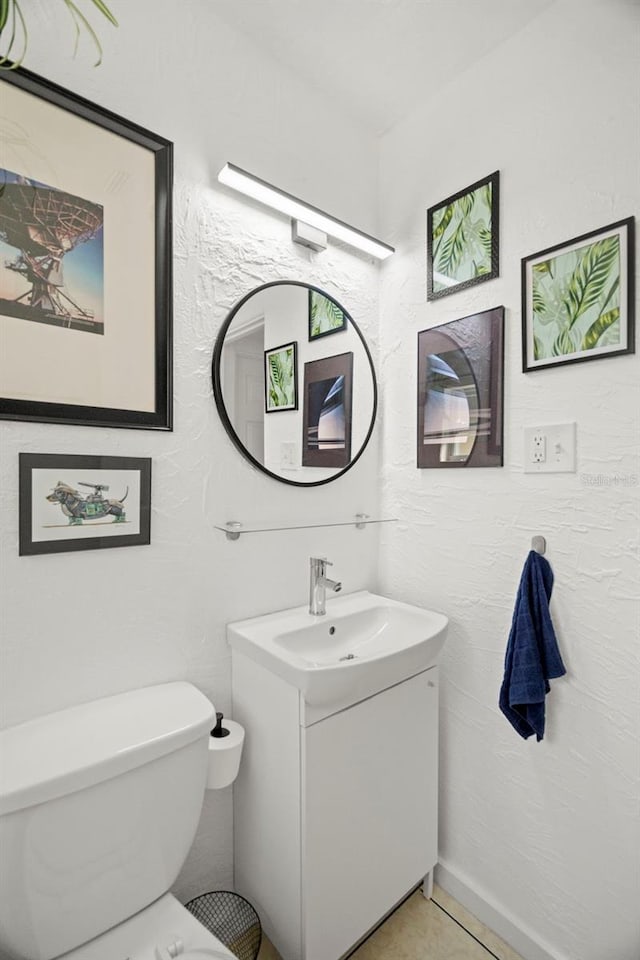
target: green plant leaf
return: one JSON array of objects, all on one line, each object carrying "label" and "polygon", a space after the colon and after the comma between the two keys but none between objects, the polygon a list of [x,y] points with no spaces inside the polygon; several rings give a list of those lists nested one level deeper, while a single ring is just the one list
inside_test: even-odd
[{"label": "green plant leaf", "polygon": [[535,334],[533,337],[534,359],[537,360],[541,359],[543,355],[543,349],[542,342]]},{"label": "green plant leaf", "polygon": [[[12,15],[11,20],[11,35],[6,50],[5,54],[0,57],[0,69],[17,69],[23,61],[26,52],[28,39],[28,32],[26,23],[18,0],[9,0],[10,7]],[[12,53],[18,29],[18,21],[22,36],[22,49],[18,57],[12,57]]]},{"label": "green plant leaf", "polygon": [[438,210],[434,216],[433,239],[433,249],[432,258],[435,261],[446,230],[450,223],[453,217],[455,208],[455,204],[449,204],[442,210],[444,211],[436,226],[436,218]]},{"label": "green plant leaf", "polygon": [[106,18],[115,26],[118,26],[118,22],[113,14],[104,2],[104,0],[92,0],[94,5],[103,15]]},{"label": "green plant leaf", "polygon": [[436,239],[442,235],[450,222],[454,212],[455,204],[448,204],[447,206],[440,208],[433,213],[433,238]]},{"label": "green plant leaf", "polygon": [[76,55],[79,43],[81,24],[86,29],[93,41],[98,51],[98,59],[94,65],[99,66],[102,61],[102,48],[98,37],[90,23],[84,15],[72,0],[63,0],[74,22],[76,32],[74,50],[74,56]]},{"label": "green plant leaf", "polygon": [[474,205],[476,197],[475,191],[464,195],[455,202],[461,213],[461,217],[464,218],[468,217]]},{"label": "green plant leaf", "polygon": [[492,232],[490,228],[481,225],[478,230],[478,237],[490,262],[492,251]]},{"label": "green plant leaf", "polygon": [[283,391],[281,381],[281,370],[277,355],[272,354],[269,358],[270,372],[270,392],[273,404],[276,406],[281,405]]},{"label": "green plant leaf", "polygon": [[576,352],[576,347],[572,335],[569,328],[564,328],[558,335],[554,342],[552,350],[554,356],[563,356]]},{"label": "green plant leaf", "polygon": [[6,25],[8,19],[9,13],[9,9],[10,5],[9,0],[0,0],[0,34]]},{"label": "green plant leaf", "polygon": [[539,314],[544,314],[547,309],[547,305],[534,276],[533,282],[532,301],[534,313]]},{"label": "green plant leaf", "polygon": [[589,350],[595,348],[603,334],[620,318],[620,307],[615,307],[605,313],[601,313],[597,320],[592,323],[583,338],[581,348],[583,350]]},{"label": "green plant leaf", "polygon": [[438,260],[436,271],[448,277],[452,277],[464,254],[466,241],[464,220],[460,220],[456,227],[452,233],[443,244]]},{"label": "green plant leaf", "polygon": [[[16,69],[22,62],[26,52],[28,41],[28,28],[18,0],[0,0],[0,35],[8,24],[10,16],[12,28],[11,35],[5,50],[4,55],[0,56],[0,69]],[[74,56],[77,51],[82,30],[88,33],[98,52],[98,59],[95,65],[100,65],[102,57],[102,48],[98,37],[94,29],[85,15],[74,0],[62,0],[72,18],[75,30]],[[104,0],[88,0],[98,12],[114,26],[118,26],[118,22]],[[22,37],[22,48],[18,57],[11,55],[19,33]]]},{"label": "green plant leaf", "polygon": [[611,236],[589,246],[581,257],[570,278],[565,307],[568,316],[569,328],[573,327],[577,319],[596,303],[602,294],[612,266],[619,257],[619,236]]},{"label": "green plant leaf", "polygon": [[284,406],[293,403],[294,393],[293,351],[291,349],[275,354],[269,354],[269,392],[273,406]]},{"label": "green plant leaf", "polygon": [[548,260],[537,263],[533,265],[532,270],[535,277],[535,273],[542,274],[542,275],[547,274],[553,278],[552,268],[551,266],[551,262],[552,261]]}]

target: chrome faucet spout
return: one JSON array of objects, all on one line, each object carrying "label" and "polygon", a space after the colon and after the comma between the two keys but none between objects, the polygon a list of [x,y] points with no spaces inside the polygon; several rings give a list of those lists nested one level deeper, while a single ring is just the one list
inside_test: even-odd
[{"label": "chrome faucet spout", "polygon": [[310,563],[309,614],[316,616],[321,616],[326,614],[326,590],[329,589],[335,592],[339,592],[342,588],[341,582],[329,579],[326,575],[326,567],[332,565],[326,558],[315,558],[311,557]]}]

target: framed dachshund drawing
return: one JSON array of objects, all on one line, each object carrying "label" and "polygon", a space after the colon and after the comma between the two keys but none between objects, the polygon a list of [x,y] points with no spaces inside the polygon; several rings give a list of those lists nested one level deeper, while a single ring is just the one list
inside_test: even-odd
[{"label": "framed dachshund drawing", "polygon": [[93,456],[21,453],[19,460],[19,555],[27,555],[150,544],[151,459]]}]

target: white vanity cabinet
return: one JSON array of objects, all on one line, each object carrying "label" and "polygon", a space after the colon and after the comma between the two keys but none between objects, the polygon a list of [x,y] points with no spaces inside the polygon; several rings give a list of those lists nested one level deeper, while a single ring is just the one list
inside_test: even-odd
[{"label": "white vanity cabinet", "polygon": [[233,715],[246,729],[245,752],[234,790],[235,890],[255,904],[266,932],[285,960],[338,960],[373,927],[436,865],[437,851],[438,667],[433,667],[333,713],[309,710],[298,689],[234,649],[232,653]]}]

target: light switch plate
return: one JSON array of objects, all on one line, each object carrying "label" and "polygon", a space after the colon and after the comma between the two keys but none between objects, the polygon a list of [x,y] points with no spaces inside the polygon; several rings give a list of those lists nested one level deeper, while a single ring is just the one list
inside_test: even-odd
[{"label": "light switch plate", "polygon": [[280,446],[281,454],[281,458],[280,465],[282,469],[295,469],[296,463],[296,446],[295,441],[283,441]]},{"label": "light switch plate", "polygon": [[524,428],[524,473],[576,472],[576,422],[572,423],[545,425]]}]

